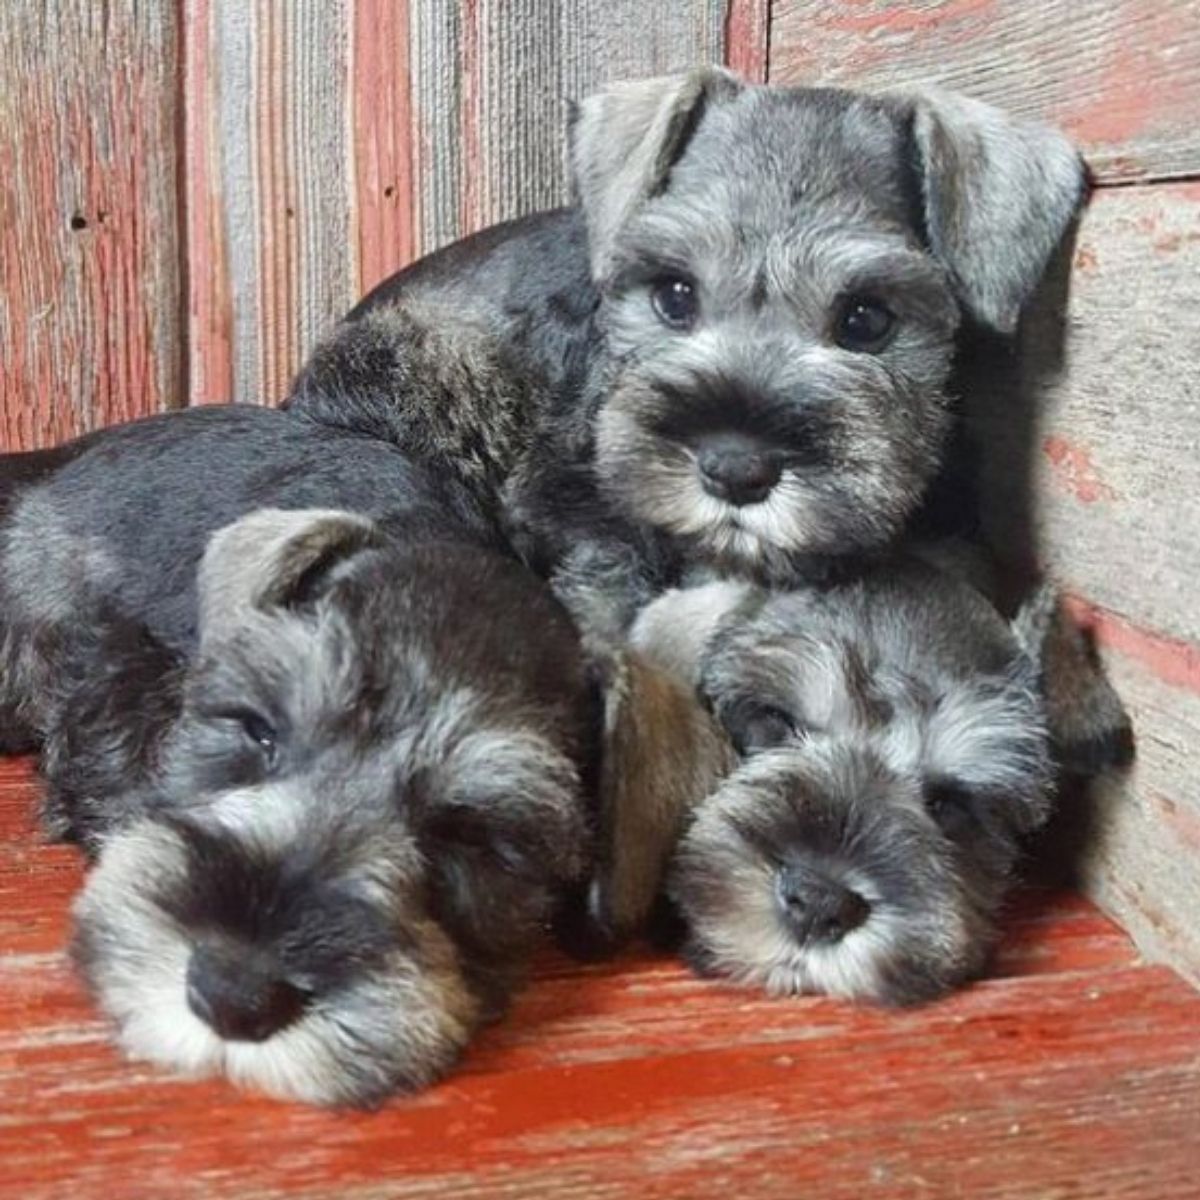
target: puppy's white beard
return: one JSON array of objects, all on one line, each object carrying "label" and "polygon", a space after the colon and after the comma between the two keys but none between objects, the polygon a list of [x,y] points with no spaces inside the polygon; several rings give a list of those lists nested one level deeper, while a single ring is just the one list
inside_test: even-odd
[{"label": "puppy's white beard", "polygon": [[435,1078],[467,1039],[477,1019],[477,1002],[461,987],[450,943],[432,923],[413,924],[412,933],[425,946],[426,971],[407,969],[401,961],[381,964],[376,973],[340,993],[335,1002],[315,1001],[299,1019],[262,1042],[226,1041],[191,1011],[186,999],[186,978],[192,947],[190,935],[146,893],[149,879],[169,888],[186,870],[178,837],[159,826],[143,826],[110,840],[75,905],[74,914],[83,934],[97,943],[88,960],[88,979],[100,1005],[116,1024],[118,1041],[127,1054],[191,1077],[226,1076],[235,1083],[282,1098],[324,1105],[362,1101],[362,1077],[386,1084],[390,1072],[402,1069],[404,1084],[422,1084]]},{"label": "puppy's white beard", "polygon": [[686,462],[658,466],[652,519],[660,526],[679,536],[695,538],[717,556],[755,564],[780,553],[801,552],[822,540],[822,529],[813,508],[813,493],[791,472],[787,472],[762,502],[738,507],[705,492],[692,457]]},{"label": "puppy's white beard", "polygon": [[697,922],[693,928],[717,970],[743,985],[761,987],[770,995],[823,994],[845,1000],[887,1000],[887,969],[899,952],[904,939],[905,917],[882,901],[865,880],[847,873],[844,880],[870,903],[873,911],[864,923],[833,944],[804,946],[788,931],[775,905],[773,870],[763,863],[745,863],[731,874],[730,902],[717,920]]},{"label": "puppy's white beard", "polygon": [[[278,1096],[325,1104],[338,1099],[343,1089],[335,1055],[329,1044],[334,1030],[318,1010],[261,1043],[225,1041],[191,1011],[186,999],[186,977],[192,944],[159,909],[133,894],[120,918],[120,947],[98,957],[90,976],[100,1004],[116,1025],[119,1044],[130,1057],[148,1061],[193,1078],[226,1075],[234,1082]],[[81,921],[97,919],[86,893],[76,909]]]}]

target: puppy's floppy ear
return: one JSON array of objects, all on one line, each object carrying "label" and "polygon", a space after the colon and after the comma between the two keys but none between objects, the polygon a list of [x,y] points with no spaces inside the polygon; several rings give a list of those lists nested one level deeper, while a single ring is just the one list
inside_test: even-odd
[{"label": "puppy's floppy ear", "polygon": [[991,106],[954,93],[933,90],[895,95],[910,117],[930,249],[949,269],[961,302],[977,321],[1007,335],[1015,330],[1021,309],[1031,296],[1084,197],[1087,180],[1083,160],[1060,132],[1041,123],[1013,119]]},{"label": "puppy's floppy ear", "polygon": [[198,584],[201,625],[244,607],[265,609],[295,605],[311,597],[321,583],[358,553],[381,544],[383,534],[372,520],[357,513],[319,509],[296,510],[260,509],[215,532],[208,542],[200,567]]},{"label": "puppy's floppy ear", "polygon": [[1109,769],[1127,767],[1136,753],[1131,719],[1098,658],[1087,631],[1064,606],[1056,588],[1046,583],[1022,606],[1013,622],[1014,631],[1035,665],[1046,709],[1046,718],[1057,763],[1066,773],[1085,778]]},{"label": "puppy's floppy ear", "polygon": [[693,689],[629,649],[593,652],[593,665],[604,692],[604,721],[600,787],[600,825],[596,872],[589,898],[589,916],[599,935],[610,941],[632,934],[646,923],[661,888],[666,866],[691,809],[708,795],[734,764],[732,749],[725,734],[701,705]]},{"label": "puppy's floppy ear", "polygon": [[721,68],[703,67],[687,73],[618,83],[586,98],[572,109],[568,138],[569,158],[575,193],[587,219],[593,275],[602,278],[609,264],[612,239],[639,204],[665,187],[670,168],[682,154],[709,101],[733,96],[744,86],[736,76]]}]

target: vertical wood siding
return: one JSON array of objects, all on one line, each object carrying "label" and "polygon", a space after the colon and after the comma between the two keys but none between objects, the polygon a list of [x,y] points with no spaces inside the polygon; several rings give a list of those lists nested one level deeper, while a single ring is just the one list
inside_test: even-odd
[{"label": "vertical wood siding", "polygon": [[888,0],[773,0],[771,22],[771,74],[773,82],[881,86],[924,83],[957,88],[1018,113],[1041,116],[1060,125],[1077,141],[1101,182],[1142,181],[1190,176],[1200,171],[1200,0],[1097,0],[1036,3],[1025,0],[927,0],[901,5]]},{"label": "vertical wood siding", "polygon": [[182,358],[179,215],[177,205],[177,19],[171,4],[83,0],[4,0],[0,14],[0,451],[55,443],[93,427],[171,406],[179,401]]},{"label": "vertical wood siding", "polygon": [[573,6],[535,0],[298,0],[283,6],[275,0],[183,0],[188,17],[187,160],[199,187],[189,189],[188,256],[191,327],[189,400],[276,400],[317,337],[365,290],[416,256],[497,221],[563,202],[567,196],[561,143],[568,102],[610,79],[674,70],[724,57],[726,12],[719,0],[647,5],[638,0],[590,0]]}]

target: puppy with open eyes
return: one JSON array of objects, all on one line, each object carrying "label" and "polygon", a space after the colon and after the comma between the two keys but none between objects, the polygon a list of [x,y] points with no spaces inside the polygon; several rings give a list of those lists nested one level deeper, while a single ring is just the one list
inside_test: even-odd
[{"label": "puppy with open eyes", "polygon": [[815,992],[898,1005],[933,998],[979,972],[993,943],[995,918],[1019,854],[1020,839],[1043,823],[1050,807],[1052,766],[1041,688],[1041,647],[1055,603],[1043,592],[1009,625],[976,590],[915,560],[880,564],[846,580],[789,592],[768,592],[747,584],[716,583],[667,593],[643,611],[633,629],[633,643],[653,661],[695,684],[730,737],[742,761],[691,813],[668,876],[667,891],[687,925],[686,954],[698,970],[765,987],[771,993]]},{"label": "puppy with open eyes", "polygon": [[[701,570],[783,585],[820,578],[841,560],[898,544],[943,462],[951,407],[948,392],[960,328],[967,324],[1010,335],[1082,201],[1086,178],[1080,156],[1059,132],[953,93],[913,90],[876,96],[841,90],[748,85],[722,69],[703,68],[685,74],[614,84],[578,105],[569,145],[576,204],[485,230],[413,264],[370,294],[315,353],[295,384],[288,406],[322,421],[397,442],[461,478],[502,516],[521,551],[587,625],[621,631],[652,594]],[[1091,767],[1127,757],[1130,729],[1122,705],[1073,637],[1047,649],[1061,753]],[[504,395],[483,386],[488,373],[444,331],[473,325],[491,332],[530,383]],[[460,363],[464,382],[449,399],[424,393],[412,364],[433,337]]]},{"label": "puppy with open eyes", "polygon": [[[452,1063],[479,1024],[501,1010],[534,941],[571,893],[591,889],[594,921],[612,935],[637,924],[654,896],[669,843],[637,835],[687,777],[667,765],[687,760],[708,719],[685,688],[626,655],[588,646],[545,584],[501,550],[471,504],[397,451],[266,409],[221,408],[174,413],[101,432],[58,450],[0,461],[0,712],[14,730],[42,741],[50,827],[98,856],[77,908],[76,960],[129,1053],[190,1074],[213,1074],[287,1098],[361,1106],[428,1083]],[[619,861],[595,845],[621,835],[640,848]]]}]

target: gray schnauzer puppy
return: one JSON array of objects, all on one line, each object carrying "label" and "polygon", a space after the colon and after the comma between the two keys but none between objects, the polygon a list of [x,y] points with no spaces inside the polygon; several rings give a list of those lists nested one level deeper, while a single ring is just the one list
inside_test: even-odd
[{"label": "gray schnauzer puppy", "polygon": [[200,626],[197,652],[183,664],[149,638],[102,619],[91,654],[82,649],[51,703],[46,761],[52,813],[99,855],[76,907],[75,958],[128,1053],[189,1074],[218,1074],[269,1093],[325,1104],[368,1104],[431,1081],[452,1063],[476,1027],[501,1009],[525,955],[553,914],[563,890],[584,878],[591,849],[582,778],[592,769],[593,695],[575,629],[544,588],[517,566],[452,545],[399,547],[363,516],[322,510],[262,510],[215,534],[199,571]]},{"label": "gray schnauzer puppy", "polygon": [[1044,593],[1010,627],[975,590],[915,562],[882,564],[852,581],[788,592],[766,592],[747,584],[718,583],[666,594],[642,612],[632,638],[645,654],[694,682],[730,736],[743,761],[693,811],[669,874],[668,892],[687,924],[686,953],[698,970],[762,986],[772,993],[811,992],[897,1004],[932,998],[979,971],[992,943],[995,916],[1018,854],[1018,840],[1048,816],[1052,774],[1040,686],[1041,641],[1052,604]]},{"label": "gray schnauzer puppy", "polygon": [[[530,947],[571,889],[592,889],[595,920],[613,934],[636,925],[658,889],[671,834],[652,842],[641,827],[688,777],[673,770],[707,720],[688,690],[625,656],[590,650],[541,580],[491,546],[486,526],[396,450],[263,409],[214,409],[167,415],[101,433],[52,453],[0,463],[10,497],[0,532],[0,709],[44,740],[51,826],[100,855],[77,909],[77,959],[129,1052],[190,1073],[217,1074],[276,1094],[323,1103],[366,1104],[429,1081],[448,1066],[478,1024],[501,1009]],[[294,505],[319,496],[363,511],[256,508],[266,497]],[[594,848],[620,836],[635,846],[629,858]]]},{"label": "gray schnauzer puppy", "polygon": [[[492,228],[420,261],[374,290],[316,353],[297,381],[289,406],[321,420],[391,439],[469,479],[491,509],[501,508],[512,540],[585,622],[623,629],[649,596],[700,568],[782,585],[822,576],[836,560],[891,545],[907,530],[941,463],[950,421],[948,390],[959,327],[965,322],[1008,335],[1082,201],[1086,177],[1079,155],[1059,133],[955,94],[924,91],[871,96],[829,89],[748,86],[722,69],[701,69],[690,74],[618,84],[581,102],[569,138],[577,205]],[[518,394],[497,395],[445,330],[465,324],[492,332],[529,384]],[[1129,739],[1124,711],[1094,667],[1081,673],[1078,701],[1095,719],[1067,719],[1071,739]],[[440,339],[468,382],[448,400],[412,384],[429,339]]]},{"label": "gray schnauzer puppy", "polygon": [[[336,423],[363,424],[427,453],[460,462],[464,428],[516,513],[565,554],[579,530],[562,530],[563,517],[594,525],[610,515],[651,532],[680,560],[786,582],[822,560],[888,544],[904,529],[939,462],[948,423],[946,392],[958,326],[964,317],[1009,333],[1082,199],[1082,161],[1061,135],[959,96],[933,93],[874,97],[841,91],[747,86],[725,71],[706,69],[685,75],[620,84],[582,102],[571,132],[571,160],[579,205],[487,230],[416,264],[371,293],[301,375],[290,404]],[[406,358],[448,313],[482,324],[544,381],[549,390],[492,411],[461,388],[453,415],[432,408],[404,382]]]}]

